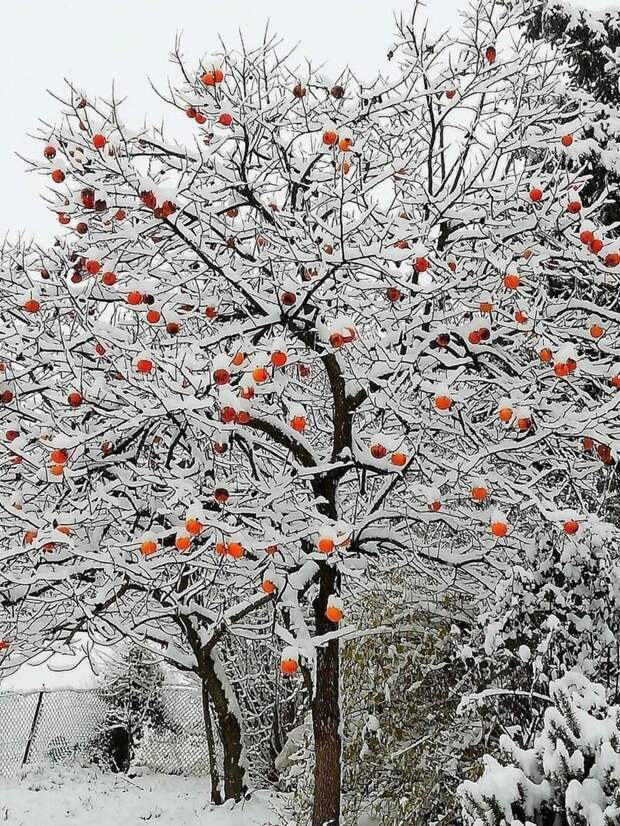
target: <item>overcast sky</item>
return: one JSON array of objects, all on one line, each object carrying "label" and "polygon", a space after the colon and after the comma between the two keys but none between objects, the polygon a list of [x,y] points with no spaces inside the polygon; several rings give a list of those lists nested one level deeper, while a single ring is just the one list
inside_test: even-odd
[{"label": "overcast sky", "polygon": [[[36,129],[38,118],[54,121],[57,104],[46,93],[46,89],[60,90],[66,77],[92,95],[107,95],[114,79],[118,96],[127,96],[124,115],[125,123],[159,122],[166,109],[149,87],[149,76],[161,88],[173,70],[167,59],[177,31],[183,34],[183,51],[192,59],[218,49],[218,34],[231,41],[241,28],[249,44],[262,36],[266,22],[291,45],[299,43],[298,54],[310,56],[314,63],[326,62],[327,71],[337,72],[346,63],[363,77],[370,78],[383,61],[393,36],[393,13],[411,9],[412,0],[363,0],[357,3],[323,0],[118,0],[0,0],[0,110],[3,114],[0,126],[0,176],[4,196],[0,199],[0,236],[22,230],[44,239],[56,232],[59,226],[38,197],[45,181],[39,176],[26,173],[16,151],[31,156],[41,148],[26,135]],[[465,0],[427,0],[426,8],[434,30],[452,27]],[[586,0],[581,4],[596,9],[609,5],[601,0]]]}]

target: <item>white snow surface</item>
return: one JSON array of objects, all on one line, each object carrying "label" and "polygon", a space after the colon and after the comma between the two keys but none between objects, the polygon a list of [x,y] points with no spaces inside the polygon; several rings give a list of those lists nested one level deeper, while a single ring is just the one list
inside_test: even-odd
[{"label": "white snow surface", "polygon": [[152,822],[162,826],[281,826],[286,823],[281,799],[269,792],[256,792],[248,801],[216,807],[210,803],[208,782],[205,778],[142,774],[132,778],[84,768],[72,768],[53,766],[40,769],[10,780],[0,778],[0,821],[8,826],[30,826],[37,823],[47,826],[111,826],[137,826],[142,823]]}]

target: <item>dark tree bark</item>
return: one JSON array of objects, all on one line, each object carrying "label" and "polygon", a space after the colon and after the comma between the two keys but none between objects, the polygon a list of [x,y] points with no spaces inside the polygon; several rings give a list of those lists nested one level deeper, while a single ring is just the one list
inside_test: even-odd
[{"label": "dark tree bark", "polygon": [[217,717],[219,735],[221,740],[223,751],[224,799],[242,800],[247,791],[245,776],[245,770],[242,764],[242,756],[243,748],[241,724],[237,712],[231,701],[230,688],[226,683],[221,664],[215,660],[216,654],[214,650],[203,657],[201,665],[201,674]]},{"label": "dark tree bark", "polygon": [[221,805],[223,802],[220,789],[220,779],[217,764],[217,760],[210,705],[211,701],[207,684],[204,679],[202,682],[202,696],[203,716],[205,727],[209,757],[209,769],[211,784],[211,801],[216,805]]},{"label": "dark tree bark", "polygon": [[[312,826],[339,826],[340,821],[341,773],[341,760],[342,744],[340,728],[339,677],[339,641],[336,639],[317,649],[316,682],[311,706],[315,747],[314,796]],[[326,565],[321,570],[319,592],[313,604],[317,634],[324,634],[335,629],[325,615],[328,597],[335,592],[338,574],[333,568]]]}]

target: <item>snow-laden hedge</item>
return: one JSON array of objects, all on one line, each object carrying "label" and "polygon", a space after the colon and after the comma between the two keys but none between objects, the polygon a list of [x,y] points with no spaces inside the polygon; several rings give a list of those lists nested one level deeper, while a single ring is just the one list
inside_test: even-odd
[{"label": "snow-laden hedge", "polygon": [[531,822],[551,826],[613,826],[620,823],[620,732],[618,728],[618,718],[620,707],[608,704],[603,687],[592,682],[578,671],[571,671],[559,680],[550,683],[550,705],[545,711],[541,729],[534,738],[532,748],[521,748],[508,734],[500,738],[501,762],[488,754],[484,759],[484,772],[478,780],[462,782],[458,791],[465,823],[475,826],[498,826],[503,823],[518,824]]}]

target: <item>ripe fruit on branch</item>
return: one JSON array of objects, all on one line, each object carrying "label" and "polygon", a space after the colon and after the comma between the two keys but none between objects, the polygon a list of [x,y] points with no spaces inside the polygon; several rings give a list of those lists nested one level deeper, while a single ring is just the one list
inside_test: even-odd
[{"label": "ripe fruit on branch", "polygon": [[244,548],[240,543],[236,542],[231,542],[227,544],[226,549],[227,554],[235,559],[241,558],[244,554]]},{"label": "ripe fruit on branch", "polygon": [[214,497],[216,501],[220,504],[224,504],[228,501],[229,497],[229,491],[225,488],[219,487],[214,490]]},{"label": "ripe fruit on branch", "polygon": [[571,519],[566,521],[563,526],[563,529],[566,534],[571,535],[575,534],[579,528],[579,523],[575,520]]},{"label": "ripe fruit on branch", "polygon": [[298,432],[303,433],[306,427],[306,421],[305,417],[301,416],[294,416],[291,420],[290,424],[291,428]]},{"label": "ripe fruit on branch", "polygon": [[285,306],[291,306],[295,304],[297,300],[297,297],[295,293],[291,291],[284,291],[281,295],[281,303]]},{"label": "ripe fruit on branch", "polygon": [[203,527],[199,520],[193,517],[188,517],[185,522],[185,528],[188,533],[193,536],[198,535],[201,531]]},{"label": "ripe fruit on branch", "polygon": [[137,291],[130,291],[127,296],[127,303],[134,306],[141,304],[143,300],[143,297],[141,293]]},{"label": "ripe fruit on branch", "polygon": [[338,134],[333,130],[326,130],[323,134],[322,139],[323,143],[328,146],[334,146],[338,140]]},{"label": "ripe fruit on branch", "polygon": [[397,467],[402,467],[406,465],[407,461],[407,455],[404,453],[399,451],[393,453],[390,459],[391,464]]},{"label": "ripe fruit on branch", "polygon": [[594,239],[594,235],[592,231],[587,229],[585,229],[580,232],[580,241],[585,245],[590,245]]},{"label": "ripe fruit on branch", "polygon": [[55,464],[65,464],[68,459],[68,454],[66,450],[62,449],[53,449],[50,455],[51,462]]},{"label": "ripe fruit on branch", "polygon": [[542,348],[539,352],[539,356],[540,360],[544,363],[548,363],[552,361],[553,355],[551,348]]},{"label": "ripe fruit on branch", "polygon": [[485,500],[487,496],[487,491],[486,487],[479,485],[472,487],[471,491],[471,495],[474,500],[478,502],[481,502]]},{"label": "ripe fruit on branch", "polygon": [[578,200],[570,200],[567,206],[567,211],[571,214],[577,214],[581,210],[582,206],[581,202]]},{"label": "ripe fruit on branch", "polygon": [[331,622],[335,624],[339,623],[343,617],[342,601],[337,597],[332,595],[329,596],[325,613],[326,618]]},{"label": "ripe fruit on branch", "polygon": [[492,44],[486,48],[485,53],[485,57],[488,63],[492,64],[495,62],[497,55],[496,49]]},{"label": "ripe fruit on branch", "polygon": [[269,378],[268,371],[262,365],[253,369],[252,373],[252,377],[254,381],[258,384],[266,382]]},{"label": "ripe fruit on branch", "polygon": [[104,148],[107,142],[106,138],[102,133],[98,133],[93,136],[92,141],[93,145],[96,149],[100,150]]},{"label": "ripe fruit on branch", "polygon": [[537,187],[532,187],[529,192],[529,197],[531,201],[536,203],[541,201],[543,197],[543,193],[541,189]]},{"label": "ripe fruit on branch", "polygon": [[414,267],[417,273],[425,272],[429,268],[429,264],[428,260],[424,257],[417,257],[414,262]]},{"label": "ripe fruit on branch", "polygon": [[176,537],[175,546],[180,552],[184,552],[190,548],[191,542],[191,537],[186,534],[181,534]]},{"label": "ripe fruit on branch", "polygon": [[150,373],[153,369],[153,362],[149,359],[140,359],[136,364],[136,368],[138,372],[142,374],[146,374]]},{"label": "ripe fruit on branch", "polygon": [[74,391],[69,394],[67,398],[69,405],[73,408],[77,408],[82,404],[83,398],[81,394],[76,391]]},{"label": "ripe fruit on branch", "polygon": [[36,299],[32,298],[26,300],[23,305],[23,309],[27,312],[33,314],[38,312],[40,308],[40,303]]},{"label": "ripe fruit on branch", "polygon": [[372,457],[378,460],[383,459],[387,454],[387,449],[383,445],[379,443],[374,443],[376,444],[371,445],[370,450]]},{"label": "ripe fruit on branch", "polygon": [[261,582],[261,588],[265,593],[270,595],[276,592],[276,587],[274,582],[266,578]]},{"label": "ripe fruit on branch", "polygon": [[145,190],[140,193],[140,198],[144,205],[150,209],[154,209],[157,205],[157,201],[156,197],[152,191]]},{"label": "ripe fruit on branch", "polygon": [[285,675],[289,676],[295,674],[298,670],[299,666],[298,659],[291,655],[285,656],[283,655],[280,665],[281,672]]},{"label": "ripe fruit on branch", "polygon": [[215,86],[215,77],[213,72],[205,72],[201,78],[202,83],[207,87]]},{"label": "ripe fruit on branch", "polygon": [[449,396],[445,395],[439,395],[435,397],[434,403],[437,410],[446,411],[452,407],[453,401]]},{"label": "ripe fruit on branch", "polygon": [[506,536],[508,529],[508,525],[504,522],[499,520],[491,522],[491,531],[494,536],[499,538]]},{"label": "ripe fruit on branch", "polygon": [[331,554],[334,549],[334,542],[331,538],[327,537],[320,537],[317,543],[317,547],[320,552],[324,554]]},{"label": "ripe fruit on branch", "polygon": [[224,369],[216,369],[213,374],[213,378],[216,385],[220,386],[224,385],[228,383],[230,379],[230,375],[228,371]]},{"label": "ripe fruit on branch", "polygon": [[498,416],[501,422],[508,423],[512,418],[513,414],[513,410],[509,407],[501,407],[498,411]]},{"label": "ripe fruit on branch", "polygon": [[613,251],[615,252],[610,252],[606,254],[604,260],[606,265],[610,267],[616,267],[620,262],[620,253]]},{"label": "ripe fruit on branch", "polygon": [[103,272],[102,279],[102,283],[107,286],[113,286],[117,281],[117,277],[115,273],[111,271]]},{"label": "ripe fruit on branch", "polygon": [[386,297],[390,302],[394,303],[399,301],[404,297],[401,293],[397,288],[393,287],[388,287],[386,290]]},{"label": "ripe fruit on branch", "polygon": [[301,83],[297,83],[293,89],[293,93],[294,97],[300,99],[306,96],[306,89]]},{"label": "ripe fruit on branch", "polygon": [[225,406],[221,409],[220,416],[222,421],[228,424],[236,421],[237,415],[235,409],[229,406]]},{"label": "ripe fruit on branch", "polygon": [[98,260],[94,259],[90,259],[85,262],[85,268],[90,275],[95,275],[99,272],[101,268],[101,264]]},{"label": "ripe fruit on branch", "polygon": [[604,332],[604,328],[598,323],[594,323],[590,328],[590,334],[592,338],[597,339],[603,336]]},{"label": "ripe fruit on branch", "polygon": [[196,117],[197,111],[194,107],[190,106],[189,105],[186,109],[186,114],[190,119],[194,119]]},{"label": "ripe fruit on branch", "polygon": [[88,188],[84,188],[81,192],[81,201],[83,205],[86,209],[93,209],[95,205],[95,195],[94,190]]},{"label": "ripe fruit on branch", "polygon": [[205,316],[210,319],[217,317],[218,313],[217,308],[212,306],[210,306],[206,308],[205,312]]},{"label": "ripe fruit on branch", "polygon": [[515,273],[510,273],[505,275],[503,280],[504,286],[508,289],[512,290],[516,290],[520,285],[521,281],[519,275]]},{"label": "ripe fruit on branch", "polygon": [[56,150],[53,146],[49,145],[47,146],[46,146],[43,153],[45,158],[49,160],[51,160],[55,158],[56,154]]},{"label": "ripe fruit on branch", "polygon": [[140,548],[141,554],[146,557],[154,554],[157,550],[157,542],[151,539],[147,539],[142,542]]},{"label": "ripe fruit on branch", "polygon": [[286,352],[279,350],[275,350],[271,355],[271,363],[276,367],[280,368],[284,366],[287,362],[288,358]]},{"label": "ripe fruit on branch", "polygon": [[52,180],[56,183],[61,184],[65,179],[65,174],[61,169],[57,169],[52,171],[51,176]]},{"label": "ripe fruit on branch", "polygon": [[146,313],[146,319],[149,324],[156,324],[160,320],[161,316],[160,311],[152,309]]},{"label": "ripe fruit on branch", "polygon": [[573,139],[572,135],[568,134],[562,136],[561,141],[561,142],[564,147],[569,147],[573,144]]},{"label": "ripe fruit on branch", "polygon": [[233,122],[233,116],[229,113],[221,113],[218,120],[219,124],[225,127],[231,126]]}]

